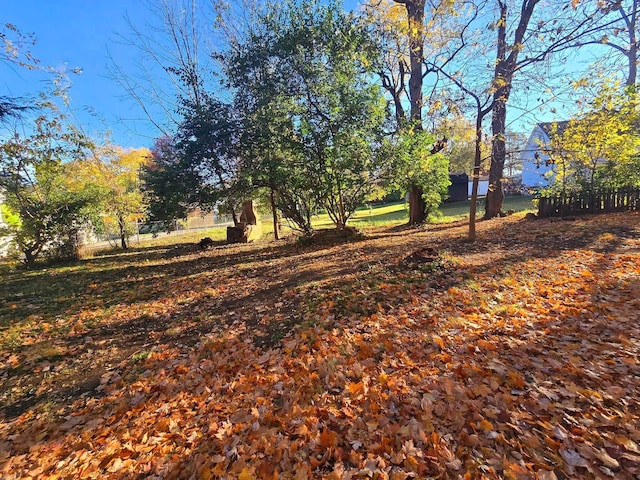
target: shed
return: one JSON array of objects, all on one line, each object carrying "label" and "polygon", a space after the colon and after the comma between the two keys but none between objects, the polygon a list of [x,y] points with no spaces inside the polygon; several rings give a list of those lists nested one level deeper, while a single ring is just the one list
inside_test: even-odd
[{"label": "shed", "polygon": [[450,174],[449,177],[451,183],[448,188],[448,197],[446,202],[450,202],[465,201],[468,199],[467,191],[467,187],[469,180],[469,176],[465,173],[457,173],[455,174]]}]

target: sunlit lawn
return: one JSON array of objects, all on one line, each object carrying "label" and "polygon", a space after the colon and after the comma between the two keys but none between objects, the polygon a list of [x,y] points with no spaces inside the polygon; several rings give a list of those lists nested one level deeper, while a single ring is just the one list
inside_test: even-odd
[{"label": "sunlit lawn", "polygon": [[[392,226],[406,223],[408,219],[408,203],[403,201],[394,203],[369,207],[365,206],[358,208],[349,221],[349,225],[356,227],[381,226]],[[182,232],[160,233],[155,239],[150,235],[133,236],[130,240],[133,246],[142,245],[146,247],[161,246],[173,243],[175,236],[180,236],[180,242],[196,243],[204,237],[208,237],[217,242],[224,242],[226,238],[226,228],[221,226]],[[447,223],[469,219],[470,201],[444,203],[436,215],[432,215],[429,220],[430,223]],[[534,209],[531,197],[523,196],[513,196],[505,198],[503,210],[520,212]],[[326,212],[312,217],[312,226],[317,229],[332,228],[333,224]],[[273,224],[269,216],[264,216],[262,223],[263,236],[271,238],[273,234]],[[290,235],[294,230],[294,226],[284,220],[282,224],[283,235]],[[478,218],[484,213],[484,199],[479,201]]]},{"label": "sunlit lawn", "polygon": [[[403,201],[394,203],[369,207],[364,206],[357,209],[349,221],[349,225],[357,227],[362,226],[390,226],[405,223],[408,219],[408,203]],[[430,223],[447,223],[462,220],[469,218],[470,201],[444,203],[436,215],[431,215]],[[503,210],[507,211],[511,210],[518,212],[529,210],[533,210],[532,199],[526,196],[512,196],[505,198]],[[334,225],[327,214],[321,214],[313,217],[312,223],[315,228],[329,228]],[[265,233],[273,233],[273,228],[269,221],[269,224],[263,223],[263,229]],[[478,210],[478,217],[484,213],[484,200],[481,200]]]},{"label": "sunlit lawn", "polygon": [[[385,225],[400,224],[408,221],[408,203],[402,202],[369,208],[363,207],[357,210],[349,223],[354,226],[365,225]],[[466,219],[469,217],[470,201],[444,203],[439,210],[438,214],[434,215],[430,218],[430,223],[446,223]],[[503,211],[513,210],[517,212],[533,209],[531,197],[521,196],[505,197]],[[484,210],[483,199],[479,205],[478,212],[479,216],[483,214]],[[326,220],[321,216],[322,225],[330,225],[328,218]]]}]

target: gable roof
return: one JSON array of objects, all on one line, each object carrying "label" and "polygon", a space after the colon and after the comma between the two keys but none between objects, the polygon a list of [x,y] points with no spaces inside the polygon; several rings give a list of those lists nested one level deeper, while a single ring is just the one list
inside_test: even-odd
[{"label": "gable roof", "polygon": [[[568,126],[571,121],[555,121],[553,122],[546,122],[538,123],[537,126],[541,128],[548,137],[551,138],[551,135],[555,133],[555,134],[562,135]],[[554,125],[557,126],[554,133]]]}]

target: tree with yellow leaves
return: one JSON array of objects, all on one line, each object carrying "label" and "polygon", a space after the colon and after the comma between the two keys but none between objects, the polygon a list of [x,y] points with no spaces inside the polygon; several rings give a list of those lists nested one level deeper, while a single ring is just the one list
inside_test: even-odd
[{"label": "tree with yellow leaves", "polygon": [[[437,72],[425,60],[425,56],[442,59],[450,58],[450,50],[454,42],[449,42],[451,26],[447,24],[452,15],[454,2],[449,0],[436,1],[428,0],[373,0],[363,5],[363,15],[374,31],[381,54],[379,64],[376,69],[382,85],[392,99],[398,136],[398,145],[417,147],[416,141],[429,142],[418,147],[419,151],[430,151],[435,144],[435,137],[423,134],[423,112],[425,104],[423,88],[426,75]],[[433,198],[435,192],[429,190],[431,186],[420,184],[421,175],[407,177],[404,183],[409,195],[409,224],[420,224],[426,222],[428,210],[432,207],[429,199]],[[401,156],[411,163],[403,168],[406,173],[428,170],[429,166],[420,161],[421,155],[406,154]],[[409,103],[409,112],[408,117],[405,106],[407,98]],[[442,179],[435,183],[441,186],[447,179]]]},{"label": "tree with yellow leaves", "polygon": [[103,192],[102,207],[103,211],[102,220],[107,230],[111,226],[116,226],[122,249],[128,249],[128,234],[127,225],[132,222],[143,219],[146,204],[144,196],[140,188],[140,180],[139,175],[141,167],[148,164],[151,154],[147,148],[131,149],[124,149],[118,146],[108,145],[98,149],[94,158],[86,162],[83,169],[86,176]]},{"label": "tree with yellow leaves", "polygon": [[550,163],[554,164],[552,190],[562,194],[578,191],[590,191],[628,187],[636,187],[640,185],[640,134],[638,130],[638,100],[633,86],[623,90],[615,86],[602,86],[595,99],[590,102],[584,111],[572,119],[562,128],[552,127],[550,144],[543,149]]}]

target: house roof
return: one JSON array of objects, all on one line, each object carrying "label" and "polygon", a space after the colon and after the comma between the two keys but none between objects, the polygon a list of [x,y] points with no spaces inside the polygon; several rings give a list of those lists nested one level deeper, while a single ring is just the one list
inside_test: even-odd
[{"label": "house roof", "polygon": [[[568,121],[556,121],[552,122],[544,122],[536,124],[543,130],[547,136],[551,137],[552,133],[558,133],[556,134],[562,135],[566,129],[570,122]],[[554,125],[557,126],[554,132]]]}]

